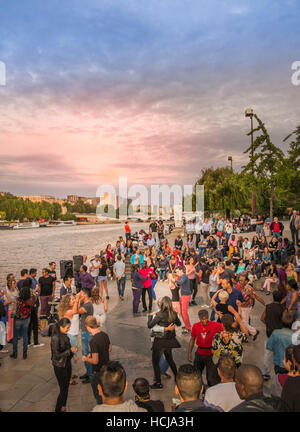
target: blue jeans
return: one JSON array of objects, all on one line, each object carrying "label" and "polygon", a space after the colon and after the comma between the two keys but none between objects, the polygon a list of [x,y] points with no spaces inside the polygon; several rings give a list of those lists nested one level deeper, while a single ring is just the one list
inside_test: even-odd
[{"label": "blue jeans", "polygon": [[285,250],[281,250],[280,255],[281,253],[281,265],[285,260],[286,262],[287,256],[287,254]]},{"label": "blue jeans", "polygon": [[[82,331],[81,334],[82,351],[82,355],[85,356],[87,356],[90,352],[90,350],[89,343],[92,337],[92,335],[87,331]],[[90,363],[86,362],[83,363],[85,363],[86,373],[90,378],[92,374],[92,366]]]},{"label": "blue jeans", "polygon": [[13,352],[17,354],[18,348],[18,337],[23,338],[23,353],[27,352],[28,346],[28,329],[30,320],[30,316],[29,318],[22,320],[14,318],[14,327],[13,348]]},{"label": "blue jeans", "polygon": [[151,280],[152,286],[152,296],[153,300],[156,300],[156,295],[154,289],[158,279],[153,279]]},{"label": "blue jeans", "polygon": [[160,279],[165,281],[167,279],[166,274],[167,270],[166,269],[162,269],[159,271],[159,275]]},{"label": "blue jeans", "polygon": [[119,280],[117,280],[117,285],[119,296],[122,297],[124,296],[125,286],[127,278],[126,275]]},{"label": "blue jeans", "polygon": [[[161,373],[163,376],[166,373],[169,368],[169,366],[168,362],[167,362],[165,357],[163,353],[160,358],[159,365]],[[154,378],[154,382],[156,382],[157,381],[155,375]]]},{"label": "blue jeans", "polygon": [[[215,321],[215,311],[213,307],[211,313],[210,317],[210,321]],[[209,292],[210,299],[214,296],[215,292]]]},{"label": "blue jeans", "polygon": [[[71,347],[77,347],[78,343],[78,335],[73,335],[67,334],[68,337],[70,341]],[[74,366],[74,361],[72,357],[71,362],[72,366]]]},{"label": "blue jeans", "polygon": [[98,382],[96,377],[96,373],[94,372],[90,377],[91,382],[91,386],[93,391],[94,396],[98,405],[101,405],[103,403],[102,398],[99,393],[98,388]]},{"label": "blue jeans", "polygon": [[275,239],[279,239],[281,235],[281,233],[279,232],[272,232],[272,236],[275,237],[277,238]]},{"label": "blue jeans", "polygon": [[200,245],[199,250],[199,255],[201,258],[204,254],[206,249],[205,247],[201,247]]}]

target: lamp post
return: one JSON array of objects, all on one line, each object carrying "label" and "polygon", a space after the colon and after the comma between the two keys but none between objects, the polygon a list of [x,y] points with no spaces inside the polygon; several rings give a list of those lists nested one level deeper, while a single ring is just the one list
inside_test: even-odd
[{"label": "lamp post", "polygon": [[[245,112],[245,117],[250,117],[251,125],[251,136],[250,134],[251,140],[251,159],[253,160],[254,151],[253,140],[253,114],[254,116],[253,109],[251,108],[247,108]],[[255,211],[255,194],[253,190],[252,191],[252,217],[254,217]],[[252,174],[254,177],[254,170],[252,166]]]},{"label": "lamp post", "polygon": [[232,162],[231,163],[231,171],[233,171],[233,160],[232,156],[228,156],[228,161]]}]

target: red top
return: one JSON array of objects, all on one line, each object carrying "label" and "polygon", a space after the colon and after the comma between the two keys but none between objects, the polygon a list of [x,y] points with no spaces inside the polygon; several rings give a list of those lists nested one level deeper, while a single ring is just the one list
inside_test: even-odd
[{"label": "red top", "polygon": [[191,337],[196,339],[196,343],[198,347],[197,353],[201,355],[213,355],[212,349],[212,345],[213,339],[216,333],[223,331],[223,325],[220,323],[212,321],[208,321],[208,324],[204,327],[201,322],[195,323],[192,328]]},{"label": "red top", "polygon": [[152,286],[152,283],[150,275],[151,273],[154,277],[156,275],[150,267],[145,268],[147,269],[140,269],[139,274],[140,272],[141,276],[145,278],[148,277],[147,281],[143,282],[143,288],[147,288]]},{"label": "red top", "polygon": [[128,224],[125,224],[125,228],[124,226],[125,230],[126,231],[124,232],[129,233],[131,232],[130,228]]},{"label": "red top", "polygon": [[274,223],[273,232],[280,232],[279,223]]}]

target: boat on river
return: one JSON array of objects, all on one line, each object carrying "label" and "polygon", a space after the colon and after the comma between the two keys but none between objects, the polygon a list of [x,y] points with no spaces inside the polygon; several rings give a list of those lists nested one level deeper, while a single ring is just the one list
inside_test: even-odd
[{"label": "boat on river", "polygon": [[57,227],[74,226],[78,224],[73,220],[68,220],[70,221],[49,221],[48,225],[46,226],[51,227]]},{"label": "boat on river", "polygon": [[39,223],[35,222],[31,222],[33,223],[20,223],[14,226],[13,227],[14,231],[16,229],[31,229],[40,228]]}]

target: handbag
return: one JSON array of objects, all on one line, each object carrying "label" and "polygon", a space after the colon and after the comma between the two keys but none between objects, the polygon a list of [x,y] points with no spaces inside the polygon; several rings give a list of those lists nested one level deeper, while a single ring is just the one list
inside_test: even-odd
[{"label": "handbag", "polygon": [[215,234],[219,237],[222,237],[223,232],[221,231],[217,231],[217,234]]}]

